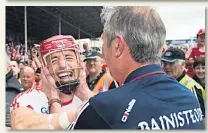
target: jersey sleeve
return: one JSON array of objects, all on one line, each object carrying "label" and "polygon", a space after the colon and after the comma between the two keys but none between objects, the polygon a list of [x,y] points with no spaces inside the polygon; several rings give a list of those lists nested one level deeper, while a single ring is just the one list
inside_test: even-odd
[{"label": "jersey sleeve", "polygon": [[24,106],[25,108],[25,104],[26,106],[28,99],[27,101],[25,94],[24,96],[24,92],[23,92],[19,94],[14,98],[14,99],[11,105],[10,106],[10,112],[11,112],[17,108],[21,106]]},{"label": "jersey sleeve", "polygon": [[79,114],[78,113],[78,117],[77,119],[69,129],[69,130],[76,129],[111,129],[111,127],[105,119],[98,114],[99,113],[95,111],[88,101],[82,108]]}]

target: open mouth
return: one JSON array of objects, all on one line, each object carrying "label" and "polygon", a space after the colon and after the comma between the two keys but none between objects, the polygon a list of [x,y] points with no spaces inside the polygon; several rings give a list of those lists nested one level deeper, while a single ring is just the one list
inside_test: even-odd
[{"label": "open mouth", "polygon": [[69,81],[74,80],[73,72],[71,71],[67,71],[69,72],[62,72],[58,74],[57,75],[60,81],[64,82],[68,82]]}]

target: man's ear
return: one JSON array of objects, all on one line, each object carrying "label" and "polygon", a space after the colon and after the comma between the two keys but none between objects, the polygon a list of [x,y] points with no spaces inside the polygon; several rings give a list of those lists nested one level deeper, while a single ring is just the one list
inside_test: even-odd
[{"label": "man's ear", "polygon": [[186,67],[186,64],[184,60],[182,63],[182,69]]},{"label": "man's ear", "polygon": [[126,44],[123,38],[120,34],[116,34],[116,39],[117,39],[115,47],[115,56],[116,58],[120,57],[124,50],[124,45]]}]

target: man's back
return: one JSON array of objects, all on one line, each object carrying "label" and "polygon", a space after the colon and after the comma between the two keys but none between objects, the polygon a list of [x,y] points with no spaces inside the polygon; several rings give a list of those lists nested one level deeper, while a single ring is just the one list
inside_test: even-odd
[{"label": "man's back", "polygon": [[[138,77],[143,75],[141,71],[147,70],[147,72],[152,73],[156,73],[150,69],[157,66],[153,65],[148,67],[149,71],[146,68],[140,71],[136,71],[127,78],[128,82],[119,88],[108,91],[94,97],[89,100],[89,105],[94,111],[94,115],[87,116],[87,113],[83,113],[88,110],[85,109],[79,119],[75,128],[82,128],[117,129],[202,129],[202,117],[201,110],[194,95],[190,91],[180,84],[175,80],[162,73],[154,74],[150,76],[145,76],[137,80],[130,82],[132,80]],[[91,119],[87,117],[93,118],[94,120],[91,125],[86,126],[82,125],[84,119]],[[82,115],[86,115],[83,118]]]}]

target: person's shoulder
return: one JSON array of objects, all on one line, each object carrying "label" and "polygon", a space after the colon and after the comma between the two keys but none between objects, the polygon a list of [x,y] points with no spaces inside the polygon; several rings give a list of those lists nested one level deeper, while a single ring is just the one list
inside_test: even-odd
[{"label": "person's shoulder", "polygon": [[44,93],[42,88],[40,87],[42,86],[36,85],[35,86],[33,90],[34,91],[42,93]]},{"label": "person's shoulder", "polygon": [[40,87],[33,87],[35,88],[31,88],[25,91],[18,94],[15,98],[16,99],[26,99],[24,98],[29,99],[32,97],[40,96],[44,94],[45,97],[45,94],[44,93]]},{"label": "person's shoulder", "polygon": [[192,78],[187,75],[186,74],[186,78],[190,81],[188,82],[192,82],[194,86],[198,89],[203,89],[203,87],[195,80],[193,79],[195,78]]},{"label": "person's shoulder", "polygon": [[96,95],[89,100],[89,102],[92,107],[93,108],[98,112],[103,112],[103,113],[107,110],[112,113],[119,108],[119,107],[121,103],[121,101],[123,101],[126,97],[128,100],[128,93],[131,93],[132,88],[128,88],[127,85],[124,85],[115,89],[110,90],[103,92],[101,92]]},{"label": "person's shoulder", "polygon": [[9,89],[14,89],[20,92],[21,92],[25,89],[23,89],[21,84],[19,83],[18,79],[13,76],[7,80],[6,86],[6,90]]},{"label": "person's shoulder", "polygon": [[46,96],[43,92],[36,88],[31,88],[27,90],[18,94],[14,99],[10,107],[11,111],[15,110],[17,108],[22,106],[23,107],[29,107],[29,108],[31,107],[35,109],[41,106],[43,102],[44,103],[49,101],[48,100]]},{"label": "person's shoulder", "polygon": [[97,113],[95,115],[97,114],[109,124],[111,125],[115,122],[114,121],[113,117],[119,112],[121,99],[122,96],[117,93],[119,93],[118,91],[114,91],[114,90],[115,89],[107,91],[98,93],[98,94],[93,97],[89,99],[89,104],[93,111]]},{"label": "person's shoulder", "polygon": [[106,104],[108,104],[108,102],[115,101],[117,100],[115,99],[120,99],[119,95],[120,96],[125,95],[124,93],[127,91],[131,90],[130,89],[126,89],[127,87],[127,85],[122,85],[124,86],[121,86],[115,89],[110,90],[103,92],[101,92],[96,95],[92,98],[90,99],[93,101],[102,102]]}]

